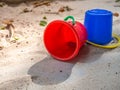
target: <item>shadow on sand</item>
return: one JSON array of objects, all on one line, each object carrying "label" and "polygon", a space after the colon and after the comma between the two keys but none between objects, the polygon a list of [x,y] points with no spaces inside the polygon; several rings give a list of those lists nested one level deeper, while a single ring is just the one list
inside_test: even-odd
[{"label": "shadow on sand", "polygon": [[71,74],[72,69],[77,62],[82,63],[91,63],[99,59],[102,54],[108,51],[109,51],[111,50],[102,49],[90,46],[91,45],[87,46],[87,45],[83,47],[83,49],[82,47],[78,55],[75,59],[68,61],[65,62],[57,60],[54,59],[50,56],[45,57],[43,60],[35,64],[29,69],[28,74],[31,75],[31,78],[34,83],[42,85],[52,85],[61,83],[68,79]]}]

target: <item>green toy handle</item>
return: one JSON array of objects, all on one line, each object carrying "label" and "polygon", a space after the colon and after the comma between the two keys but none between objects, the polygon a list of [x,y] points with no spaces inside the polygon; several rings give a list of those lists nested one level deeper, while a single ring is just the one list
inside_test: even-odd
[{"label": "green toy handle", "polygon": [[66,16],[68,17],[64,18],[64,21],[67,21],[68,19],[72,19],[72,24],[74,25],[75,24],[75,20],[73,16]]}]

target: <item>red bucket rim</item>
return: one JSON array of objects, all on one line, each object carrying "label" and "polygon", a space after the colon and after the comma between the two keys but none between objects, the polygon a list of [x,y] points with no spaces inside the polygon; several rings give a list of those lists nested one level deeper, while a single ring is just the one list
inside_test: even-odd
[{"label": "red bucket rim", "polygon": [[[80,40],[78,35],[75,29],[68,23],[64,21],[60,20],[55,20],[51,22],[47,25],[47,26],[44,32],[44,37],[43,35],[44,39],[43,37],[44,43],[44,44],[47,50],[50,54],[52,56],[56,59],[65,61],[69,60],[73,58],[78,54],[80,47]],[[49,27],[53,24],[57,24],[55,23],[60,23],[66,25],[68,28],[69,26],[69,29],[73,31],[76,41],[76,48],[72,55],[69,57],[65,58],[61,58],[56,56],[52,54],[51,53],[47,47],[45,41],[45,34],[48,28]]]}]

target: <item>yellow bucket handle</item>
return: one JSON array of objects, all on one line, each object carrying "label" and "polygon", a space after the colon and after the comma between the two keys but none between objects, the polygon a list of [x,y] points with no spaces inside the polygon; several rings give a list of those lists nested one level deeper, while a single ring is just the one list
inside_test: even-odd
[{"label": "yellow bucket handle", "polygon": [[110,45],[102,45],[96,44],[92,42],[88,41],[86,42],[92,45],[97,47],[110,49],[115,48],[119,46],[120,46],[120,38],[117,34],[113,34],[113,36],[117,41],[118,42]]}]

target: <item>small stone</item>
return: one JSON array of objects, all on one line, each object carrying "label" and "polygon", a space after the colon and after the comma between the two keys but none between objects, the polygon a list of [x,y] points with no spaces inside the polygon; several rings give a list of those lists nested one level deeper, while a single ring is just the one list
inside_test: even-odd
[{"label": "small stone", "polygon": [[119,15],[120,14],[116,12],[112,14],[115,16],[118,17]]},{"label": "small stone", "polygon": [[9,38],[9,35],[6,35],[6,38]]},{"label": "small stone", "polygon": [[0,46],[0,50],[4,49],[3,48],[3,46]]},{"label": "small stone", "polygon": [[62,72],[62,70],[59,71]]},{"label": "small stone", "polygon": [[108,67],[112,66],[111,65],[111,63],[108,63]]},{"label": "small stone", "polygon": [[34,58],[31,58],[31,60],[34,60]]},{"label": "small stone", "polygon": [[118,73],[119,72],[114,73],[117,75]]},{"label": "small stone", "polygon": [[60,12],[64,12],[65,11],[64,7],[62,7],[57,11]]},{"label": "small stone", "polygon": [[47,19],[46,15],[45,17],[44,15],[43,19]]},{"label": "small stone", "polygon": [[71,11],[72,9],[68,6],[65,7],[65,8],[67,11]]},{"label": "small stone", "polygon": [[15,43],[16,43],[16,40],[13,40],[10,42]]},{"label": "small stone", "polygon": [[31,12],[33,11],[31,10],[30,10],[27,8],[26,7],[23,11],[24,13]]},{"label": "small stone", "polygon": [[27,44],[30,42],[26,41]]},{"label": "small stone", "polygon": [[20,45],[22,43],[18,42],[17,45]]}]

